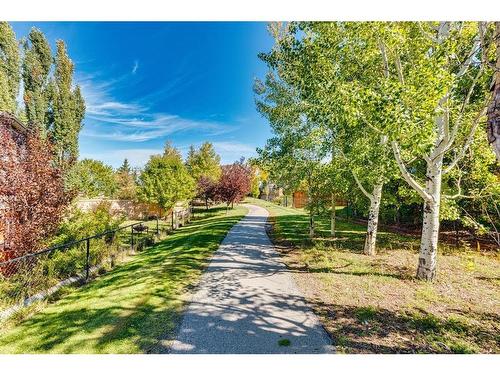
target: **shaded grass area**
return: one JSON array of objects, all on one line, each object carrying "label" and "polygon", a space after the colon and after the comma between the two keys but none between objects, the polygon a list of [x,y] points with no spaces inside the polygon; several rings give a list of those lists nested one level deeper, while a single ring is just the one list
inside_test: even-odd
[{"label": "shaded grass area", "polygon": [[366,227],[343,220],[337,223],[337,239],[331,239],[329,217],[317,217],[318,235],[312,240],[308,238],[308,219],[305,211],[282,207],[264,201],[250,200],[255,204],[261,205],[270,211],[271,237],[281,250],[286,264],[293,271],[296,280],[335,343],[337,352],[356,353],[500,353],[500,260],[497,254],[482,254],[465,248],[459,249],[448,246],[440,247],[438,258],[438,276],[434,284],[414,279],[417,264],[419,238],[387,232],[381,232],[377,242],[378,254],[372,257],[362,254]]},{"label": "shaded grass area", "polygon": [[12,321],[0,330],[0,353],[153,353],[166,351],[178,325],[184,303],[183,294],[196,284],[212,253],[216,250],[230,228],[246,214],[246,209],[240,206],[226,213],[223,207],[214,207],[207,212],[198,213],[193,223],[178,230],[161,242],[139,253],[128,261],[86,285],[59,292],[60,298],[32,316],[19,323]]}]

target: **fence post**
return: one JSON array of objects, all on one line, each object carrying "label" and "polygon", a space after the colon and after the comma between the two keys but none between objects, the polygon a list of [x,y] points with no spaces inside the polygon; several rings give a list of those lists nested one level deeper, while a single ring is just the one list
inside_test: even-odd
[{"label": "fence post", "polygon": [[131,227],[131,249],[133,252],[134,240],[133,226],[133,224]]},{"label": "fence post", "polygon": [[87,239],[86,242],[86,275],[85,279],[87,282],[89,278],[90,262],[90,239]]}]

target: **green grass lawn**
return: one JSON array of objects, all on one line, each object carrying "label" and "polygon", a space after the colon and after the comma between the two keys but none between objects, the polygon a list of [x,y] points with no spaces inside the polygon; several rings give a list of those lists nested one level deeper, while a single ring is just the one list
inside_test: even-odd
[{"label": "green grass lawn", "polygon": [[481,253],[464,248],[458,249],[448,245],[440,246],[438,257],[438,276],[434,284],[414,279],[417,265],[419,238],[381,231],[377,240],[377,255],[369,256],[362,254],[366,226],[342,220],[337,221],[337,238],[331,239],[329,217],[316,217],[317,235],[311,240],[308,236],[308,217],[305,211],[282,207],[262,200],[247,199],[251,203],[265,207],[270,211],[271,237],[283,254],[283,258],[310,303],[334,341],[338,352],[357,353],[396,353],[400,352],[435,353],[500,353],[500,263],[498,253]]},{"label": "green grass lawn", "polygon": [[214,207],[208,212],[197,213],[196,218],[191,224],[179,229],[162,241],[130,258],[126,263],[120,265],[84,286],[70,288],[65,292],[59,293],[60,297],[32,316],[20,322],[12,321],[0,328],[0,353],[144,353],[165,352],[179,322],[185,300],[183,296],[191,287],[195,286],[206,264],[230,228],[246,214],[246,208],[238,206],[226,214],[225,207]]}]

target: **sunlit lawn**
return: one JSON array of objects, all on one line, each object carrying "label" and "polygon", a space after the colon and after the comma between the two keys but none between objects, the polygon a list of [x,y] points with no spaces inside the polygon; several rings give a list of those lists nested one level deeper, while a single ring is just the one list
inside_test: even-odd
[{"label": "sunlit lawn", "polygon": [[330,238],[330,224],[328,216],[315,218],[319,229],[313,241],[308,238],[308,217],[305,211],[282,207],[265,201],[249,199],[253,203],[266,207],[271,213],[270,221],[272,225],[271,236],[284,254],[284,260],[290,269],[294,271],[295,278],[334,341],[338,352],[360,353],[431,352],[443,353],[500,352],[500,261],[497,253],[482,254],[464,248],[456,249],[452,246],[441,246],[438,258],[438,278],[433,284],[414,279],[417,263],[419,238],[381,231],[377,240],[378,254],[372,257],[362,254],[366,227],[344,220],[337,221],[337,239]]},{"label": "sunlit lawn", "polygon": [[166,351],[180,318],[184,302],[183,294],[197,282],[210,257],[231,227],[245,215],[246,208],[239,206],[227,213],[224,208],[216,207],[207,212],[199,213],[191,224],[181,228],[164,240],[134,256],[128,261],[88,284],[62,293],[60,298],[21,323],[12,321],[0,330],[0,353],[137,353]]}]

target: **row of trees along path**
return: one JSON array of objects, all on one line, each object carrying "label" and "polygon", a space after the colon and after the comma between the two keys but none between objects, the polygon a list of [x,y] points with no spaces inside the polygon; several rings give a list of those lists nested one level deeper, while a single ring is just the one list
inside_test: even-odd
[{"label": "row of trees along path", "polygon": [[[491,102],[490,86],[495,66],[495,46],[498,66],[498,24],[482,22],[441,22],[361,23],[339,22],[331,23],[295,22],[286,24],[274,23],[269,29],[276,42],[271,51],[260,56],[270,69],[264,81],[257,80],[254,85],[258,110],[269,120],[274,135],[259,152],[261,163],[285,189],[292,190],[302,186],[307,189],[311,214],[311,235],[314,231],[313,210],[323,196],[345,196],[351,193],[352,182],[369,201],[368,223],[364,252],[370,255],[375,254],[379,213],[385,185],[403,179],[407,185],[399,187],[406,197],[419,197],[423,203],[422,231],[417,272],[417,278],[431,280],[435,278],[440,221],[444,211],[450,217],[460,218],[460,205],[455,200],[470,197],[491,210],[495,208],[494,196],[498,197],[498,179],[493,174],[495,158],[488,145],[485,132],[478,132]],[[493,114],[490,123],[490,138],[497,128],[496,118]],[[483,165],[482,175],[478,176],[472,165]],[[463,185],[471,188],[467,193],[462,191]],[[498,85],[498,71],[494,84]]]}]

